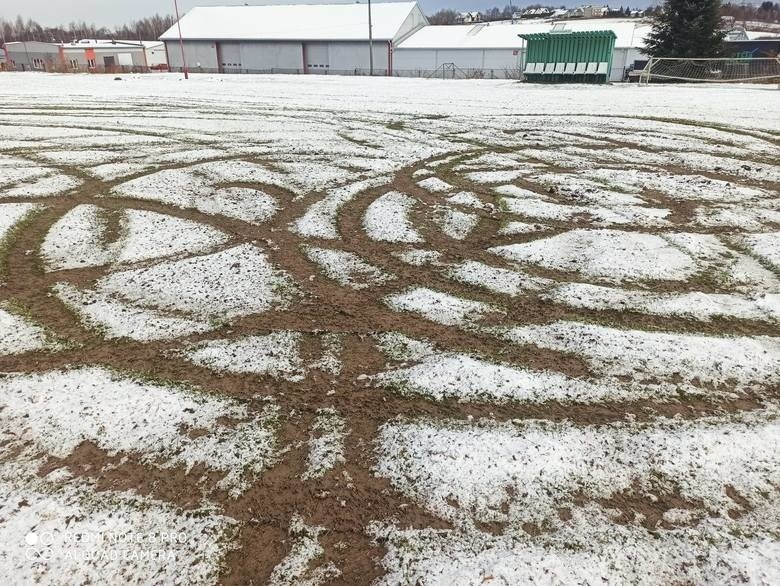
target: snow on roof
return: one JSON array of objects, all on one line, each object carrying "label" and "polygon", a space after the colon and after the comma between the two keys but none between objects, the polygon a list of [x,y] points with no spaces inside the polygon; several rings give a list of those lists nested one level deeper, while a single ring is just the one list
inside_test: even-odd
[{"label": "snow on roof", "polygon": [[[333,4],[195,7],[181,18],[182,37],[186,39],[255,40],[366,40],[368,36],[368,11],[366,3],[354,4]],[[417,2],[381,2],[372,4],[373,38],[379,40],[393,40]],[[175,24],[159,38],[163,40],[178,40],[178,31]]]},{"label": "snow on roof", "polygon": [[82,39],[62,44],[65,49],[82,48],[103,49],[112,49],[124,47],[128,49],[138,48],[142,47],[147,48],[152,48],[160,45],[162,41],[117,40],[107,39]]},{"label": "snow on roof", "polygon": [[750,30],[745,32],[747,36],[748,40],[759,40],[763,39],[768,40],[772,40],[780,37],[780,32],[754,31]]},{"label": "snow on roof", "polygon": [[398,45],[400,49],[435,48],[521,48],[526,43],[516,35],[522,34],[550,32],[554,24],[565,24],[565,30],[576,31],[612,30],[617,36],[615,47],[641,47],[645,36],[650,32],[650,26],[647,22],[636,19],[587,19],[567,21],[537,21],[514,24],[494,24],[486,23],[460,26],[448,25],[423,27]]}]

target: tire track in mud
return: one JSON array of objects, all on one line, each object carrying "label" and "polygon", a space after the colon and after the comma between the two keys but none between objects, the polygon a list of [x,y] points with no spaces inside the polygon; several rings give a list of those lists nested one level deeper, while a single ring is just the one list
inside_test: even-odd
[{"label": "tire track in mud", "polygon": [[[326,551],[320,563],[334,561],[344,574],[333,583],[362,584],[382,574],[375,560],[383,555],[382,545],[373,543],[364,532],[369,521],[395,519],[403,526],[443,528],[449,526],[397,492],[388,481],[373,475],[373,447],[379,426],[395,417],[464,419],[474,417],[505,421],[524,419],[567,420],[583,424],[605,424],[632,416],[641,421],[660,415],[694,418],[713,413],[758,409],[772,393],[745,394],[734,399],[649,400],[595,404],[521,404],[467,403],[410,398],[358,381],[358,376],[383,371],[387,364],[370,335],[391,329],[418,338],[428,338],[446,351],[474,352],[504,362],[586,378],[594,375],[581,358],[530,346],[511,346],[487,334],[440,325],[389,309],[382,300],[386,295],[416,285],[429,286],[462,297],[493,303],[506,310],[505,323],[538,323],[572,319],[626,327],[720,334],[725,329],[751,335],[773,333],[772,325],[738,322],[706,324],[689,320],[652,317],[637,313],[570,310],[530,295],[513,300],[453,280],[428,267],[412,267],[389,254],[403,247],[370,241],[362,229],[362,218],[372,199],[392,189],[408,193],[429,206],[441,203],[440,198],[418,187],[412,173],[428,163],[424,160],[399,171],[388,185],[362,192],[343,206],[337,217],[341,241],[304,239],[288,229],[322,193],[317,191],[295,199],[289,192],[261,184],[241,184],[265,191],[280,199],[283,208],[268,223],[257,225],[152,201],[110,195],[112,188],[133,178],[173,168],[188,168],[190,163],[156,167],[148,171],[106,182],[82,175],[85,183],[71,195],[46,198],[8,198],[0,201],[32,201],[48,206],[8,248],[8,283],[0,292],[3,298],[13,298],[56,334],[73,342],[73,347],[57,352],[34,352],[0,359],[0,372],[37,372],[74,365],[95,364],[193,384],[212,392],[238,398],[256,410],[258,396],[273,396],[286,416],[278,435],[280,444],[289,448],[238,500],[209,491],[219,479],[210,470],[157,469],[128,454],[126,463],[85,442],[63,461],[53,461],[41,473],[65,465],[75,474],[98,478],[98,490],[133,490],[185,507],[193,507],[208,497],[228,515],[243,523],[237,542],[239,549],[227,555],[221,581],[235,584],[265,579],[290,548],[289,524],[294,513],[302,514],[307,523],[329,528],[321,539]],[[112,270],[110,266],[46,273],[37,252],[49,228],[72,207],[89,202],[113,211],[129,207],[162,213],[212,226],[229,234],[232,240],[220,248],[256,241],[275,265],[290,273],[303,292],[303,299],[290,309],[248,316],[211,331],[166,342],[106,341],[86,327],[48,291],[60,279],[87,287]],[[300,384],[260,376],[219,373],[193,365],[174,353],[186,343],[218,338],[233,339],[284,329],[306,333],[306,354],[315,354],[322,332],[343,334],[342,373],[336,376],[314,371]],[[428,247],[444,252],[443,263],[479,260],[500,268],[513,266],[483,249],[504,241],[496,235],[501,221],[497,214],[481,211],[478,228],[461,242],[445,237],[423,212],[414,216]],[[350,290],[325,277],[300,249],[303,243],[350,251],[398,277],[386,285],[361,291]],[[334,407],[347,422],[346,461],[317,480],[302,481],[311,424],[317,408]],[[497,199],[489,188],[444,171],[449,182],[490,202]],[[555,231],[527,237],[544,237],[588,224],[555,221]],[[491,151],[487,148],[469,152],[464,157]],[[688,219],[687,212],[681,212],[674,221]],[[248,160],[240,156],[217,160]]]}]

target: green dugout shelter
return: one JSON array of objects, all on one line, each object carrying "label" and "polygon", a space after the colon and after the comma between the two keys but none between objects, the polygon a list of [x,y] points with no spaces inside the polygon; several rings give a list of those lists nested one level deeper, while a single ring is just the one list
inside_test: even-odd
[{"label": "green dugout shelter", "polygon": [[566,82],[595,83],[604,83],[608,81],[612,65],[613,53],[616,37],[612,30],[588,31],[577,32],[563,30],[546,33],[534,33],[517,35],[526,41],[527,45],[524,73],[526,81],[557,83]]}]

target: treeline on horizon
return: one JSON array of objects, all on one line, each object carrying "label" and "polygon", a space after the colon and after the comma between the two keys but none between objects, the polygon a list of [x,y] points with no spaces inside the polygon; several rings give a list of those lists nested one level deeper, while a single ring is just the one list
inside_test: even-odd
[{"label": "treeline on horizon", "polygon": [[[721,16],[733,16],[736,21],[754,21],[777,22],[780,18],[780,3],[769,1],[764,1],[760,5],[738,4],[725,3],[721,5]],[[482,21],[486,22],[511,19],[513,13],[533,8],[551,7],[564,9],[568,6],[557,6],[553,4],[533,4],[520,7],[513,5],[506,5],[502,10],[499,6],[479,11]],[[442,25],[451,25],[457,23],[458,14],[464,12],[450,9],[442,9],[428,17],[431,24]],[[663,5],[650,6],[644,10],[646,15],[655,15],[660,14]],[[617,13],[628,14],[631,8],[627,5],[615,9]],[[600,5],[600,1],[593,4]]]},{"label": "treeline on horizon", "polygon": [[[20,16],[13,20],[0,19],[0,42],[15,41],[68,42],[75,40],[90,38],[133,40],[155,40],[177,22],[174,16],[156,14],[115,28],[100,27],[84,22],[72,22],[67,25],[48,27],[43,26],[31,19]],[[780,20],[780,3],[766,1],[757,6],[732,4],[728,3],[721,6],[721,15],[732,16],[738,21],[752,20],[774,22]],[[529,8],[536,8],[546,6],[540,3],[521,7],[507,5],[503,8],[496,7],[479,11],[484,21],[509,20],[513,13]],[[455,24],[458,11],[447,9],[443,9],[429,16],[430,24]],[[657,14],[661,7],[652,7],[645,10],[646,14]]]},{"label": "treeline on horizon", "polygon": [[3,42],[18,41],[64,42],[83,39],[156,40],[177,21],[173,15],[156,15],[144,18],[115,28],[101,27],[84,22],[72,22],[67,25],[49,27],[43,26],[31,19],[24,19],[20,15],[14,20],[0,19],[0,38]]}]

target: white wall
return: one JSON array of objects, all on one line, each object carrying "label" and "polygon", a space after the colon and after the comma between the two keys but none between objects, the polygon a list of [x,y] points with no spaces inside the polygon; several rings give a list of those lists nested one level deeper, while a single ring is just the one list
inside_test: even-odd
[{"label": "white wall", "polygon": [[[330,71],[347,74],[357,69],[368,71],[370,66],[369,51],[369,44],[365,42],[329,42]],[[388,45],[386,41],[375,41],[373,45],[374,75],[385,75],[388,67]]]},{"label": "white wall", "polygon": [[[215,43],[210,41],[184,41],[185,54],[188,66],[192,71],[197,70],[199,62],[201,69],[212,71],[217,71],[218,67],[217,62],[217,55]],[[181,54],[178,41],[166,41],[166,44],[170,61],[169,65],[171,69],[180,69],[182,66]]]},{"label": "white wall", "polygon": [[289,71],[303,71],[302,45],[300,42],[241,42],[241,60],[243,69],[267,71],[278,69]]},{"label": "white wall", "polygon": [[167,57],[164,44],[146,49],[146,57],[148,65],[152,67],[159,65],[167,64]]},{"label": "white wall", "polygon": [[457,68],[465,70],[481,70],[485,76],[505,77],[506,70],[514,72],[519,68],[522,58],[522,50],[518,50],[516,55],[513,49],[403,49],[395,48],[394,53],[394,73],[400,75],[411,75],[416,71],[432,71],[446,64],[453,63]]}]

